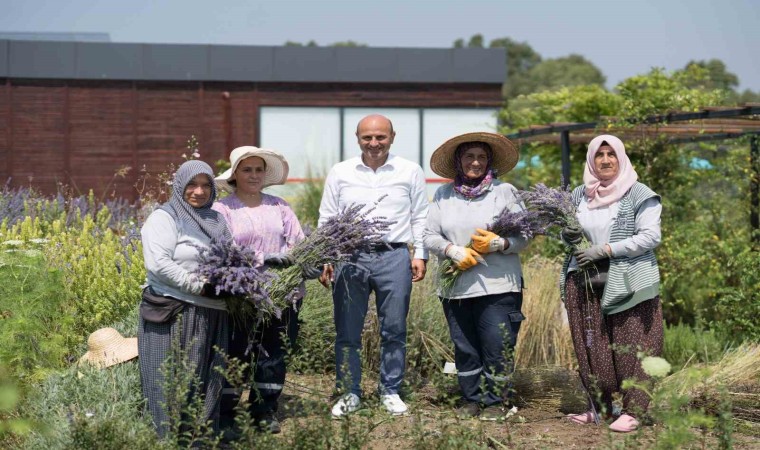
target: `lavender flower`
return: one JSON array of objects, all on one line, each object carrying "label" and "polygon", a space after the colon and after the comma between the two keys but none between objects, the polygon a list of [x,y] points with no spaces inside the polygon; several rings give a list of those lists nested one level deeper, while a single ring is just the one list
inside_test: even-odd
[{"label": "lavender flower", "polygon": [[300,285],[303,280],[303,269],[309,267],[320,267],[326,264],[336,264],[347,261],[355,253],[368,250],[371,246],[383,244],[382,238],[388,231],[393,222],[383,217],[368,218],[379,202],[386,196],[382,196],[371,208],[365,210],[363,204],[353,204],[329,219],[294,247],[289,253],[296,262],[293,266],[275,271],[277,277],[269,285],[270,296],[278,304],[293,305],[298,298]]},{"label": "lavender flower", "polygon": [[557,227],[561,228],[571,226],[579,226],[576,215],[577,209],[572,199],[572,193],[569,189],[555,188],[550,188],[541,183],[537,183],[532,189],[524,191],[520,191],[519,195],[523,201],[527,204],[529,210],[534,212],[539,223],[547,229],[553,227]]},{"label": "lavender flower", "polygon": [[530,239],[536,235],[545,234],[546,229],[540,221],[538,215],[533,211],[526,210],[515,212],[509,210],[505,208],[488,227],[489,230],[504,238],[512,236],[520,235],[526,239]]},{"label": "lavender flower", "polygon": [[209,247],[199,247],[199,264],[195,272],[198,276],[214,287],[217,295],[226,294],[227,305],[233,318],[250,317],[264,318],[274,315],[280,318],[281,308],[274,304],[266,288],[274,276],[263,270],[257,262],[256,254],[253,249],[240,246],[233,241],[219,240],[213,240]]}]

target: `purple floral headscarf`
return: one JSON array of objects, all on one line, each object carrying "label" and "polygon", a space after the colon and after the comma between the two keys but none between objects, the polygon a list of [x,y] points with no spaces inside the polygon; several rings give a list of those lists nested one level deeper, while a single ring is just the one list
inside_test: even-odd
[{"label": "purple floral headscarf", "polygon": [[[474,141],[460,144],[457,148],[454,155],[455,160],[456,174],[454,182],[454,190],[467,198],[474,198],[483,194],[490,186],[495,176],[494,172],[491,168],[493,156],[493,151],[489,144],[482,142]],[[488,160],[484,175],[476,179],[471,179],[466,176],[462,167],[461,160],[463,154],[468,150],[476,147],[484,149],[487,155]]]}]

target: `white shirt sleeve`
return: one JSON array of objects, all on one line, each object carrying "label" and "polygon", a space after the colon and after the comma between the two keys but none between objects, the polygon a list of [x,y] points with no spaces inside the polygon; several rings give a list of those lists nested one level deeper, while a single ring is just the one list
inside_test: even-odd
[{"label": "white shirt sleeve", "polygon": [[623,256],[630,257],[635,257],[655,248],[661,243],[661,237],[660,220],[662,208],[660,200],[655,196],[644,201],[640,206],[635,218],[635,227],[633,236],[624,240],[609,244],[613,257],[619,257]]},{"label": "white shirt sleeve", "polygon": [[424,235],[426,226],[429,207],[429,202],[427,196],[424,172],[418,167],[414,173],[410,191],[411,201],[410,213],[411,217],[410,224],[413,237],[414,255],[414,259],[428,259],[428,250],[424,245]]},{"label": "white shirt sleeve", "polygon": [[318,226],[322,225],[330,218],[338,214],[339,212],[339,193],[338,178],[335,167],[329,173],[325,181],[323,189],[323,193],[320,205],[319,212]]},{"label": "white shirt sleeve", "polygon": [[174,259],[175,252],[178,240],[178,231],[175,221],[168,213],[158,210],[151,214],[146,221],[141,230],[144,258],[146,270],[167,285],[175,287],[182,291],[197,295],[202,291],[203,281],[178,264]]}]

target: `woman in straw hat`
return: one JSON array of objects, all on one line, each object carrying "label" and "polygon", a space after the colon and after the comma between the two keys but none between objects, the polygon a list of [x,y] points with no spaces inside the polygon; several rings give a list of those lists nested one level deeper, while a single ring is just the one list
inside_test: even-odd
[{"label": "woman in straw hat", "polygon": [[[583,179],[584,184],[575,188],[572,194],[581,228],[566,228],[562,230],[562,239],[576,250],[567,254],[560,279],[560,286],[567,313],[582,380],[591,393],[588,412],[568,416],[570,420],[579,424],[598,423],[601,414],[612,415],[612,394],[622,391],[622,414],[609,426],[612,431],[629,432],[639,428],[639,417],[646,412],[650,396],[638,389],[621,390],[624,379],[648,380],[636,353],[641,351],[648,356],[660,356],[663,346],[663,320],[659,294],[659,270],[653,250],[661,243],[660,216],[662,208],[659,195],[640,182],[620,139],[611,135],[599,135],[589,143]],[[582,250],[576,248],[585,236],[592,245]]]},{"label": "woman in straw hat", "polygon": [[[276,151],[244,145],[233,150],[230,155],[231,167],[216,179],[218,186],[232,194],[214,204],[213,208],[225,218],[237,244],[253,248],[262,258],[261,262],[270,267],[286,267],[294,263],[286,253],[305,237],[296,215],[286,201],[278,197],[261,191],[268,186],[285,184],[288,173],[288,164],[284,157]],[[280,319],[273,317],[265,324],[247,323],[243,325],[235,323],[231,327],[230,356],[250,362],[252,349],[254,354],[254,374],[251,389],[249,410],[257,424],[263,429],[277,434],[281,429],[275,414],[278,400],[282,391],[286,372],[285,356],[287,349],[282,337],[283,333],[291,345],[295,342],[298,329],[297,307],[284,310]],[[233,408],[240,396],[231,387],[227,385],[222,403],[222,414],[224,423],[232,419]],[[303,275],[307,278],[316,278],[322,270],[312,269]],[[304,295],[304,288],[302,284],[300,296]]]},{"label": "woman in straw hat", "polygon": [[[138,329],[139,362],[143,392],[159,436],[164,437],[174,425],[169,422],[176,419],[167,415],[166,405],[187,401],[198,394],[203,399],[202,422],[211,421],[216,428],[224,376],[216,369],[224,367],[223,355],[228,345],[228,315],[224,301],[215,297],[213,289],[193,273],[198,266],[199,247],[208,246],[212,239],[230,239],[231,235],[222,216],[210,208],[216,196],[212,170],[206,163],[192,159],[182,164],[174,175],[172,192],[169,201],[150,214],[141,230],[144,258],[147,271],[147,285],[143,292]],[[201,383],[188,386],[188,399],[169,399],[164,389],[176,376],[166,379],[164,375],[167,370],[176,371],[182,367],[194,367],[192,374]],[[168,367],[163,363],[170,358],[173,364]],[[177,361],[178,355],[186,361]],[[179,350],[174,344],[179,341]]]},{"label": "woman in straw hat", "polygon": [[503,210],[522,211],[523,207],[512,185],[498,180],[496,175],[508,173],[517,164],[518,152],[513,143],[503,136],[485,132],[475,132],[457,136],[448,140],[433,153],[430,163],[432,170],[440,176],[455,180],[438,188],[430,206],[424,244],[441,259],[449,258],[460,272],[452,286],[438,290],[455,348],[455,360],[464,403],[457,413],[463,417],[479,417],[483,420],[499,420],[505,416],[503,410],[513,366],[510,353],[516,342],[520,324],[524,317],[521,311],[522,299],[522,274],[519,253],[528,242],[520,236],[501,237],[485,229]]}]

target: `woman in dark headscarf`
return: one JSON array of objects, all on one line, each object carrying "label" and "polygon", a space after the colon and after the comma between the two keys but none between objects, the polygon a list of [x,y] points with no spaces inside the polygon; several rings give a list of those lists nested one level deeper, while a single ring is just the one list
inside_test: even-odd
[{"label": "woman in dark headscarf", "polygon": [[504,404],[507,400],[509,381],[512,371],[512,359],[507,355],[514,348],[522,319],[522,276],[519,252],[526,246],[527,240],[518,235],[502,238],[486,229],[504,209],[516,212],[524,210],[514,187],[497,179],[495,173],[505,174],[517,165],[518,149],[505,137],[494,133],[476,132],[457,136],[444,143],[431,156],[430,167],[439,176],[455,179],[437,190],[430,205],[423,244],[440,259],[449,258],[461,272],[451,288],[439,287],[438,291],[448,323],[454,345],[457,374],[464,402],[458,413],[462,417],[478,417],[482,420],[499,420],[505,418]]},{"label": "woman in dark headscarf", "polygon": [[[204,162],[193,160],[183,163],[175,173],[171,198],[148,217],[141,230],[144,258],[147,271],[147,284],[143,292],[138,329],[139,362],[143,392],[159,436],[163,437],[171,430],[177,431],[177,424],[169,422],[177,418],[167,416],[166,404],[188,404],[196,394],[203,398],[202,417],[190,418],[204,423],[209,420],[217,426],[223,379],[223,375],[215,368],[223,366],[223,353],[228,349],[228,315],[224,301],[215,297],[213,289],[193,273],[198,264],[199,247],[208,246],[212,239],[231,239],[225,220],[211,208],[216,196],[212,169]],[[187,369],[196,380],[188,387],[188,399],[168,399],[164,389],[177,378],[188,376]],[[163,368],[164,361],[171,357],[170,364]],[[167,369],[173,372],[171,377],[165,377]],[[180,348],[173,347],[173,343],[178,343]]]}]

